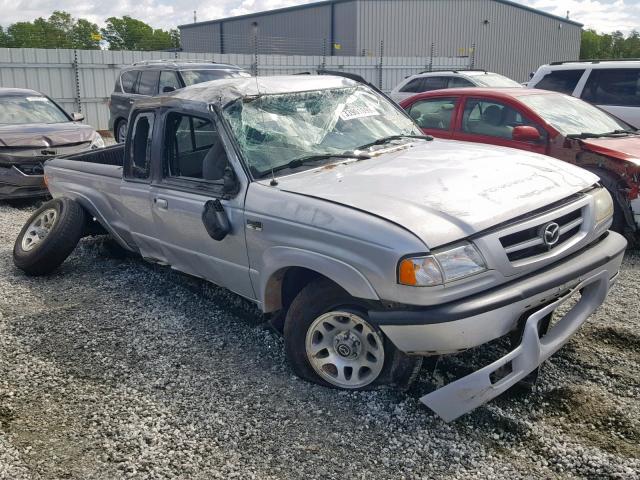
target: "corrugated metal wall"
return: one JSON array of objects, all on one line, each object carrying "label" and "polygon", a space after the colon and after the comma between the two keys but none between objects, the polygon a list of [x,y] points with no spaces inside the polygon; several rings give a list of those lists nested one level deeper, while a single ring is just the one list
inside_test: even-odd
[{"label": "corrugated metal wall", "polygon": [[[175,59],[175,54],[164,52],[141,52],[88,50],[0,49],[0,87],[30,88],[45,93],[60,103],[68,112],[79,111],[85,114],[86,122],[101,130],[108,128],[109,109],[107,104],[120,69],[135,62],[144,60]],[[437,68],[467,68],[466,59],[454,58],[428,58],[422,57],[392,58],[384,57],[381,64],[379,58],[374,57],[326,56],[308,56],[258,55],[258,75],[283,75],[314,71],[324,64],[326,68],[359,74],[372,83],[388,91],[406,76],[425,70],[430,64]],[[250,70],[257,57],[251,54],[219,54],[179,53],[178,59],[202,59],[235,64]]]},{"label": "corrugated metal wall", "polygon": [[432,42],[436,47],[436,54],[447,56],[471,54],[471,50],[475,44],[475,67],[499,72],[520,81],[526,80],[529,73],[541,65],[556,60],[573,60],[579,57],[581,27],[566,22],[494,0],[358,0],[358,44],[361,49],[376,52],[383,39],[385,56],[415,56],[428,54]]},{"label": "corrugated metal wall", "polygon": [[[334,3],[334,41],[341,47],[332,53],[339,55],[379,56],[381,41],[384,41],[384,55],[395,57],[428,56],[434,43],[435,55],[469,57],[475,53],[475,66],[504,74],[520,81],[526,80],[529,73],[540,65],[556,60],[576,60],[579,54],[581,28],[577,25],[497,0],[354,0]],[[223,25],[226,50],[247,53],[253,52],[252,39],[256,21],[261,53],[321,55],[322,41],[331,39],[331,3],[310,7],[302,7],[281,12],[260,14],[225,20],[215,23],[186,25],[181,28],[184,51],[210,51],[209,36],[220,34],[219,29]]]}]

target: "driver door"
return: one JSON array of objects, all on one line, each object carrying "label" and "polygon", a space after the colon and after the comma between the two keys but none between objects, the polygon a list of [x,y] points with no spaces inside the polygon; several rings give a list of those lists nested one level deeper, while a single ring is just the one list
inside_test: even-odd
[{"label": "driver door", "polygon": [[[210,281],[249,298],[255,298],[250,279],[244,227],[244,194],[247,182],[237,158],[228,154],[218,125],[210,115],[177,110],[168,112],[164,118],[162,143],[164,147],[162,174],[154,183],[151,190],[153,217],[164,254],[172,268]],[[206,203],[220,201],[231,228],[230,232],[222,240],[214,240],[209,234],[202,218]],[[230,178],[234,184],[233,192],[229,193]]]}]

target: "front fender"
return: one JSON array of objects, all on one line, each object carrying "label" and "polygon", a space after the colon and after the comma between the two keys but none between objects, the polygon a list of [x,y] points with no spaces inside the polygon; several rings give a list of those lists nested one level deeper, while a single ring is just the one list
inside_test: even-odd
[{"label": "front fender", "polygon": [[285,247],[280,246],[270,248],[262,254],[263,267],[260,272],[253,270],[251,272],[253,284],[257,286],[258,299],[265,313],[271,312],[280,308],[281,302],[280,291],[278,287],[281,283],[284,273],[288,268],[297,267],[306,268],[329,278],[354,297],[371,300],[379,300],[377,293],[363,274],[348,264],[325,255],[311,251],[292,247]]}]

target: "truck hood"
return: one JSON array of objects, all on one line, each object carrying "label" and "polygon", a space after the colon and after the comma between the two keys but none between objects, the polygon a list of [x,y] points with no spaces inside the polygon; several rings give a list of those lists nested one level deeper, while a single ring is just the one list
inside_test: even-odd
[{"label": "truck hood", "polygon": [[0,125],[0,148],[23,148],[46,149],[52,147],[89,142],[95,131],[91,126],[72,122],[67,123],[43,124]]},{"label": "truck hood", "polygon": [[330,165],[279,178],[277,187],[284,191],[315,197],[365,211],[400,225],[415,233],[430,249],[465,238],[488,228],[559,201],[598,182],[598,177],[578,167],[544,156],[513,149],[442,140],[431,142],[415,142],[402,149],[366,160]]},{"label": "truck hood", "polygon": [[640,167],[640,136],[630,135],[630,136],[618,138],[600,138],[588,139],[582,140],[582,145],[587,149],[595,153],[623,160],[627,160]]}]

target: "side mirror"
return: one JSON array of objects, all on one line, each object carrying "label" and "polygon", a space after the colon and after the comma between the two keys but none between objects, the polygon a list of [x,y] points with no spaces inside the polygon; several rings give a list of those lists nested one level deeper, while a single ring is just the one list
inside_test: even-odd
[{"label": "side mirror", "polygon": [[539,132],[535,127],[529,126],[518,126],[513,129],[512,134],[512,139],[516,141],[531,142],[536,142],[541,140],[541,136]]},{"label": "side mirror", "polygon": [[175,87],[171,86],[164,86],[162,90],[163,93],[168,93],[176,90]]},{"label": "side mirror", "polygon": [[72,121],[77,122],[83,121],[85,118],[84,114],[76,112],[73,112],[71,115]]},{"label": "side mirror", "polygon": [[216,241],[222,241],[231,231],[231,226],[220,200],[216,199],[217,200],[210,200],[205,203],[202,215],[202,221],[209,236]]}]

